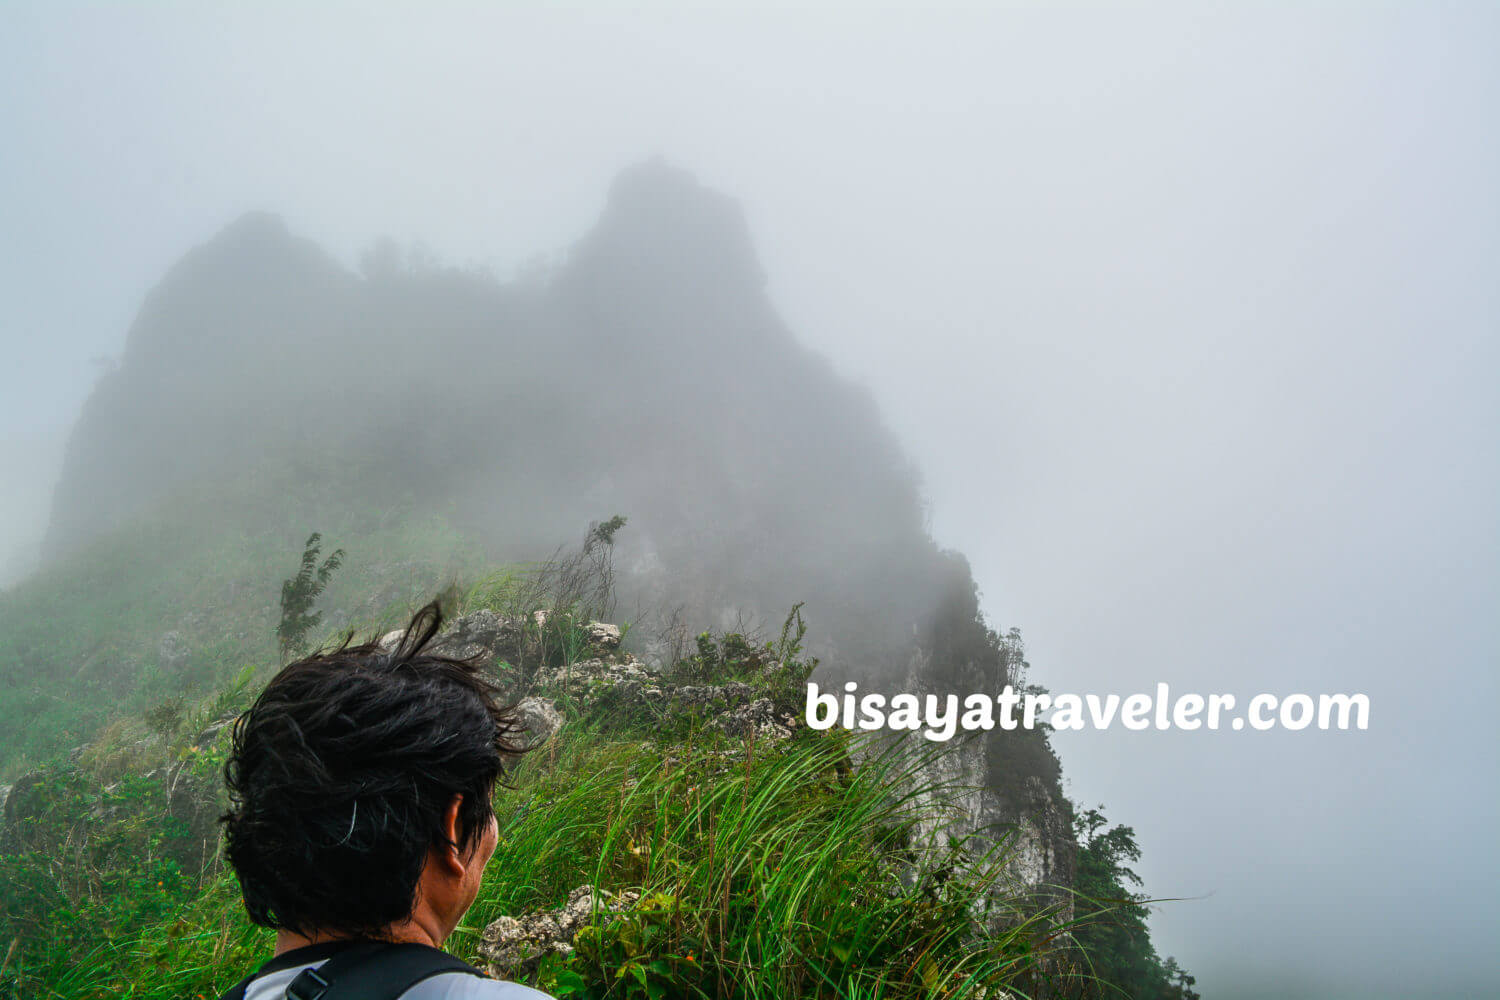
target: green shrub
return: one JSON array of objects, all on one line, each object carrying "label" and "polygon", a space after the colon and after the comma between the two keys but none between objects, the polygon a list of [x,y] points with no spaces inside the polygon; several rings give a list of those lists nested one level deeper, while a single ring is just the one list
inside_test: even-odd
[{"label": "green shrub", "polygon": [[1163,963],[1152,945],[1146,921],[1148,897],[1132,889],[1141,885],[1140,877],[1130,866],[1142,856],[1131,827],[1109,824],[1100,807],[1079,812],[1073,821],[1079,846],[1073,938],[1083,953],[1083,963],[1089,973],[1072,986],[1071,995],[1087,997],[1124,997],[1136,1000],[1198,1000],[1199,994],[1192,989],[1195,980],[1170,957]]},{"label": "green shrub", "polygon": [[333,574],[341,564],[345,554],[343,549],[337,549],[318,566],[317,558],[321,550],[321,535],[315,532],[310,535],[305,544],[298,571],[293,577],[283,581],[280,600],[281,616],[276,630],[283,663],[293,654],[306,650],[308,633],[322,622],[322,611],[311,611],[315,601],[327,586]]}]

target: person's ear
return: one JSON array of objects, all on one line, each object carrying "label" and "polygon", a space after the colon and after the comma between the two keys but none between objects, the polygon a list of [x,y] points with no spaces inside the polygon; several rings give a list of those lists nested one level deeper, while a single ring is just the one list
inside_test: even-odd
[{"label": "person's ear", "polygon": [[462,793],[455,793],[445,809],[441,825],[441,833],[447,843],[439,845],[439,853],[445,868],[452,874],[461,876],[465,873],[466,867],[458,845],[459,839],[459,813],[463,798]]}]

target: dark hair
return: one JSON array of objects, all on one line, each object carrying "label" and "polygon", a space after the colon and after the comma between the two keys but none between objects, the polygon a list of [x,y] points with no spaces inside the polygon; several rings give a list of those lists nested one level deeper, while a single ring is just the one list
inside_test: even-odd
[{"label": "dark hair", "polygon": [[231,806],[224,816],[227,858],[238,876],[247,912],[254,924],[306,933],[319,930],[378,937],[381,929],[410,915],[420,874],[430,846],[450,843],[440,831],[442,817],[455,792],[463,795],[459,811],[459,850],[467,850],[482,835],[493,814],[491,791],[504,776],[506,759],[523,751],[511,738],[522,729],[477,662],[422,652],[442,625],[443,614],[435,601],[420,609],[394,645],[373,640],[354,646],[352,632],[336,650],[317,652],[282,669],[235,724],[231,754],[224,768]]}]

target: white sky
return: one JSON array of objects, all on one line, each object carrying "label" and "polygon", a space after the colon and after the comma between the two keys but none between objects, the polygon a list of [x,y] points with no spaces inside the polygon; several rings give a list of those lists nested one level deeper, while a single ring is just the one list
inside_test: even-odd
[{"label": "white sky", "polygon": [[1365,691],[1375,704],[1368,734],[1105,733],[1058,738],[1072,793],[1136,828],[1153,893],[1208,898],[1168,905],[1154,921],[1159,947],[1197,973],[1205,996],[1450,995],[1497,974],[1496,749],[1500,261],[1500,7],[1488,4],[1193,5],[897,7],[543,7],[104,5],[6,4],[0,14],[0,423],[0,569],[20,566],[41,531],[58,448],[103,359],[117,355],[142,296],[176,258],[248,208],[269,208],[346,260],[383,233],[506,273],[536,253],[563,249],[594,220],[615,171],[656,152],[742,201],[782,313],[799,336],[871,387],[926,475],[936,535],[970,555],[993,624],[1023,628],[1037,680],[1058,691],[1147,691],[1159,680],[1206,692]]}]

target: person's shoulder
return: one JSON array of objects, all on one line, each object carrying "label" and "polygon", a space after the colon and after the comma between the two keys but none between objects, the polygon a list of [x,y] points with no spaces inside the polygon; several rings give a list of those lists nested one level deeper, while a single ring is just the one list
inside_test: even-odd
[{"label": "person's shoulder", "polygon": [[451,972],[433,976],[417,984],[404,994],[403,1000],[555,1000],[551,996],[530,987],[507,981],[483,978],[462,972]]}]

